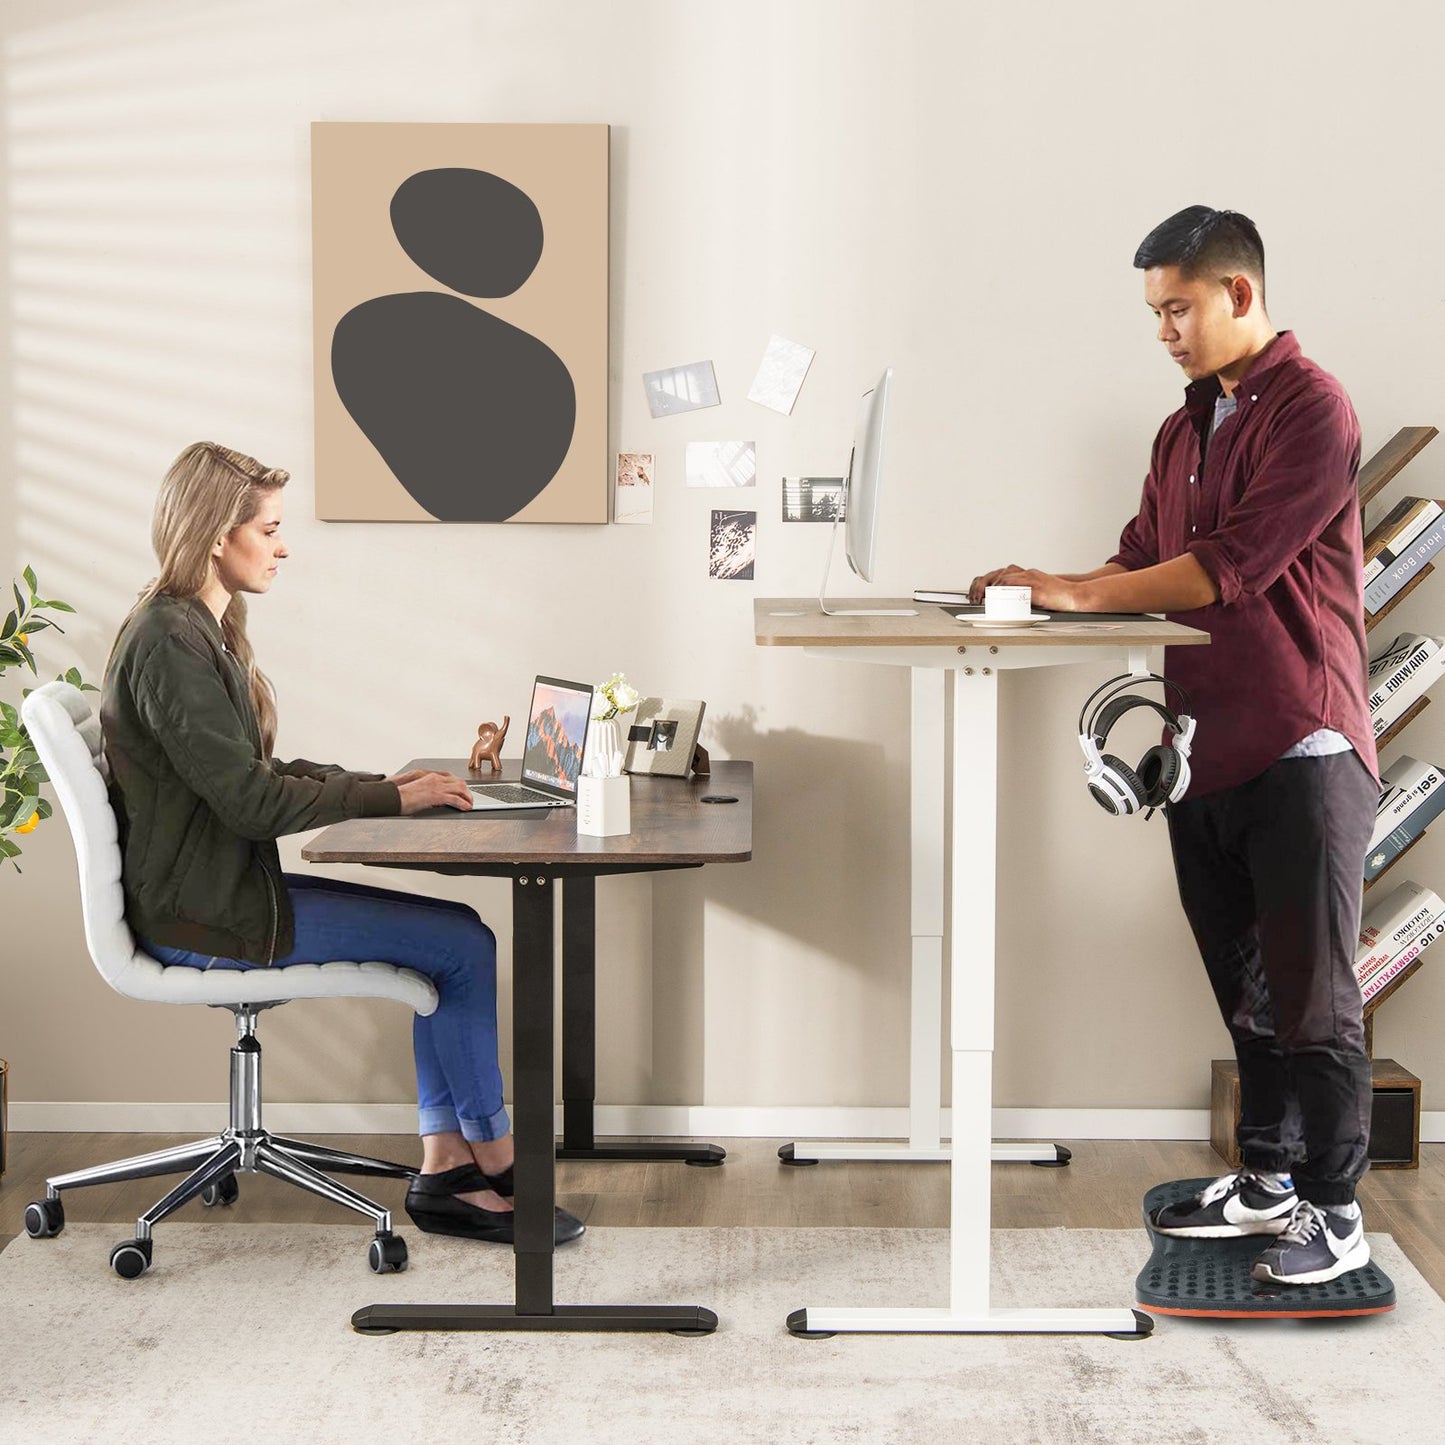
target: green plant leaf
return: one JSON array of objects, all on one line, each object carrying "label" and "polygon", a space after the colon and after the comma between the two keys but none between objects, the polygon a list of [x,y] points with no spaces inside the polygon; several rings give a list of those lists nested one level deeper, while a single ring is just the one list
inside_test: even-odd
[{"label": "green plant leaf", "polygon": [[12,636],[17,629],[18,617],[18,613],[13,610],[8,613],[4,625],[3,630],[0,630],[0,638],[7,639]]},{"label": "green plant leaf", "polygon": [[17,611],[22,619],[26,615],[28,608],[26,601],[20,590],[18,585],[12,581],[12,590],[16,601]]},{"label": "green plant leaf", "polygon": [[33,801],[22,797],[7,797],[4,806],[0,808],[0,832],[8,832],[24,822],[37,810]]},{"label": "green plant leaf", "polygon": [[31,596],[35,597],[37,590],[37,582],[35,574],[32,568],[27,565],[23,571],[23,577],[29,589]]},{"label": "green plant leaf", "polygon": [[32,672],[38,674],[34,658],[27,644],[19,642],[17,637],[9,645],[19,652],[21,658],[28,666]]},{"label": "green plant leaf", "polygon": [[50,600],[39,604],[50,609],[58,610],[74,614],[76,609],[69,604],[59,600]]}]

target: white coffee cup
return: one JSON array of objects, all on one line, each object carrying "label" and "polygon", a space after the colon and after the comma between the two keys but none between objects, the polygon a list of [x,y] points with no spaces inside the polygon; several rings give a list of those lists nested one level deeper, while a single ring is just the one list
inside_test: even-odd
[{"label": "white coffee cup", "polygon": [[1031,614],[1031,588],[1016,586],[989,586],[984,589],[984,613],[986,617],[1002,620],[1028,618]]}]

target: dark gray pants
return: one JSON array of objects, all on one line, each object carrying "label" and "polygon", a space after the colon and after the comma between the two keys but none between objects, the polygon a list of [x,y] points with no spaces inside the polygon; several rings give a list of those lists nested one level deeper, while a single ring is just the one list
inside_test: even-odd
[{"label": "dark gray pants", "polygon": [[1357,755],[1352,751],[1323,757],[1282,759],[1245,784],[1174,805],[1168,813],[1179,893],[1236,1052],[1243,1108],[1237,1137],[1244,1165],[1292,1174],[1300,1196],[1321,1205],[1348,1203],[1366,1169],[1372,1091],[1370,1064],[1365,1052],[1361,996],[1354,970],[1361,906],[1363,863],[1375,817],[1379,792]]}]

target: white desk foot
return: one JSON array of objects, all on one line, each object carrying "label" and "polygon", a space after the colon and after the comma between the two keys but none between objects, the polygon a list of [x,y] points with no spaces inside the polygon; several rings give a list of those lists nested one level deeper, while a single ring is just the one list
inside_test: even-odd
[{"label": "white desk foot", "polygon": [[1101,1334],[1128,1339],[1143,1339],[1153,1332],[1153,1319],[1137,1309],[989,1309],[975,1313],[957,1313],[947,1308],[914,1308],[876,1309],[804,1307],[787,1316],[788,1331],[800,1337],[818,1337],[843,1332],[892,1333],[1012,1333]]},{"label": "white desk foot", "polygon": [[[778,1158],[785,1164],[800,1166],[825,1161],[946,1162],[952,1158],[951,1148],[940,1146],[919,1148],[905,1144],[801,1141],[783,1145],[778,1149]],[[993,1142],[990,1157],[992,1163],[1031,1163],[1044,1167],[1064,1167],[1071,1161],[1071,1151],[1063,1145],[1040,1142],[1003,1143]]]},{"label": "white desk foot", "polygon": [[1002,1143],[995,1141],[991,1145],[990,1157],[992,1163],[1030,1163],[1042,1167],[1066,1167],[1070,1162],[1073,1154],[1066,1146],[1040,1141]]},{"label": "white desk foot", "polygon": [[857,1142],[828,1143],[817,1141],[805,1141],[782,1145],[777,1152],[780,1162],[791,1165],[807,1165],[825,1161],[946,1162],[952,1158],[951,1148],[941,1145],[917,1148],[907,1144],[882,1142],[877,1143]]}]

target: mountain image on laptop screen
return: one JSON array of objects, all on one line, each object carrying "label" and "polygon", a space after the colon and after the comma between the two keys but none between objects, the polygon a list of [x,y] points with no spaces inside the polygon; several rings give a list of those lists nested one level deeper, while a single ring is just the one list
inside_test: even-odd
[{"label": "mountain image on laptop screen", "polygon": [[548,687],[539,683],[528,733],[523,772],[528,781],[547,783],[575,792],[580,769],[591,697]]}]

